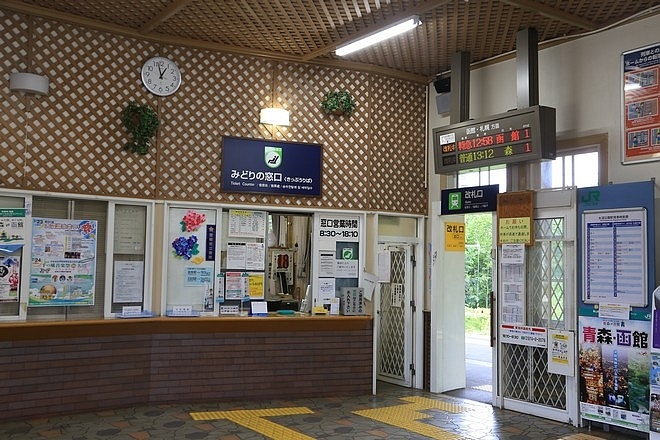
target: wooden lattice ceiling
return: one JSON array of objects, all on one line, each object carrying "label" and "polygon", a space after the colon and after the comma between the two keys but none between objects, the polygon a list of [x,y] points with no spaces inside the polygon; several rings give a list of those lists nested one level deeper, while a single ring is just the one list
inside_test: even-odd
[{"label": "wooden lattice ceiling", "polygon": [[[541,47],[639,19],[660,12],[660,0],[617,0],[599,1],[575,0],[269,0],[3,0],[0,5],[19,12],[65,21],[121,34],[186,46],[197,47],[279,60],[314,63],[379,73],[418,82],[428,82],[438,75],[449,70],[452,54],[461,51],[469,52],[473,63],[485,62],[515,51],[516,32],[531,27],[537,30]],[[410,33],[341,59],[334,54],[335,46],[414,14],[419,15],[423,24]]]}]

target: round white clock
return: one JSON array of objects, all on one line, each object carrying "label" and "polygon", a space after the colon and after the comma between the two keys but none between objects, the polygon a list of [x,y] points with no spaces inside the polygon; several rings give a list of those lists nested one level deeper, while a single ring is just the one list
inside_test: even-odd
[{"label": "round white clock", "polygon": [[149,91],[159,96],[169,96],[177,91],[181,83],[181,77],[179,68],[173,61],[165,57],[156,56],[149,59],[142,65],[141,76],[142,82]]}]

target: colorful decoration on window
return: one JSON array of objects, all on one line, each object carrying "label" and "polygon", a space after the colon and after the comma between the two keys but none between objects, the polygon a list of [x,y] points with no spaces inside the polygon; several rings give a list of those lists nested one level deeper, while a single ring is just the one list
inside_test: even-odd
[{"label": "colorful decoration on window", "polygon": [[186,259],[184,260],[189,260],[195,255],[199,254],[198,243],[198,239],[194,234],[189,237],[182,236],[175,239],[172,243],[173,251],[176,257]]},{"label": "colorful decoration on window", "polygon": [[188,212],[184,215],[182,220],[180,223],[182,232],[190,232],[197,231],[202,224],[206,221],[206,215],[198,213],[193,210],[188,210]]}]

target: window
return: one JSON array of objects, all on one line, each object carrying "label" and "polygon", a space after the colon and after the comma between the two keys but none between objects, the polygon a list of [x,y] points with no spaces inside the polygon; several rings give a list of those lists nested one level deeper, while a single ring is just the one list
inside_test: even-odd
[{"label": "window", "polygon": [[601,185],[607,183],[607,135],[594,135],[581,138],[557,141],[557,158],[553,161],[544,161],[540,163],[541,188],[585,187]]},{"label": "window", "polygon": [[457,177],[457,187],[462,188],[467,187],[491,185],[492,184],[499,184],[499,192],[506,192],[507,184],[506,165],[496,165],[467,170],[459,171]]},{"label": "window", "polygon": [[542,188],[584,187],[595,186],[599,185],[600,168],[598,146],[592,146],[578,149],[558,152],[556,160],[541,163]]}]

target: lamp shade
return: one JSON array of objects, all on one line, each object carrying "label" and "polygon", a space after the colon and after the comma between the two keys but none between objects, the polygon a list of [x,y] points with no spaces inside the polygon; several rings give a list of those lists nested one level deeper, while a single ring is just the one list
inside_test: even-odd
[{"label": "lamp shade", "polygon": [[47,76],[43,76],[35,74],[23,72],[14,72],[10,74],[10,90],[15,91],[21,91],[27,93],[32,93],[42,95],[48,95],[48,90],[49,80]]},{"label": "lamp shade", "polygon": [[289,111],[282,108],[265,108],[260,110],[260,123],[264,124],[268,124],[284,126],[290,126],[289,115]]}]

